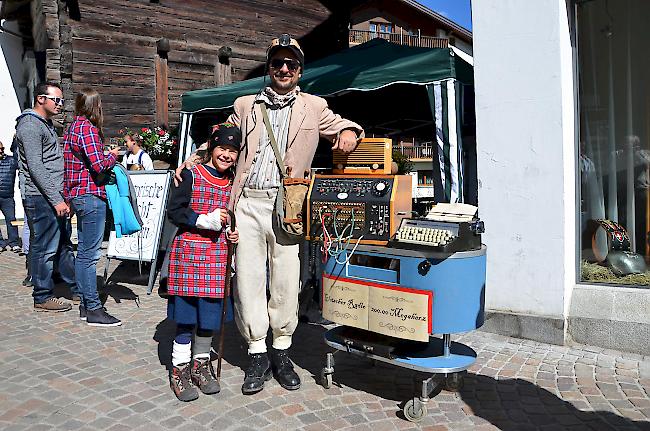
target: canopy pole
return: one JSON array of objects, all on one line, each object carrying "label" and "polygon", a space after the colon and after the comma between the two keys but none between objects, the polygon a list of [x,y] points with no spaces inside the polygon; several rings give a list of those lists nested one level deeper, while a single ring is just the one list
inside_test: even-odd
[{"label": "canopy pole", "polygon": [[434,198],[436,202],[449,202],[448,197],[445,193],[445,166],[442,149],[443,143],[440,138],[441,134],[442,114],[442,110],[440,98],[436,104],[436,94],[440,94],[440,82],[425,85],[429,101],[429,105],[432,115],[434,127],[433,126],[432,153],[432,178],[434,190]]},{"label": "canopy pole", "polygon": [[433,164],[433,172],[438,172],[440,176],[440,191],[434,187],[435,199],[439,202],[448,202],[455,203],[464,201],[463,186],[463,158],[462,141],[459,117],[461,109],[459,83],[455,78],[432,83],[426,86],[431,110],[434,118],[438,165]]},{"label": "canopy pole", "polygon": [[190,132],[193,114],[189,113],[181,113],[180,125],[179,140],[179,150],[178,167],[189,157],[193,150],[193,141]]}]

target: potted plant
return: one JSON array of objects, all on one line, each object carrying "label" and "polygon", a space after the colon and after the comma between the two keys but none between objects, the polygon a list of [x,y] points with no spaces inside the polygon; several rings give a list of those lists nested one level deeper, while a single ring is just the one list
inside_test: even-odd
[{"label": "potted plant", "polygon": [[138,132],[143,148],[150,155],[154,162],[155,169],[165,169],[169,168],[171,164],[175,162],[178,154],[178,142],[166,128],[159,126],[151,128],[147,127],[142,127]]}]

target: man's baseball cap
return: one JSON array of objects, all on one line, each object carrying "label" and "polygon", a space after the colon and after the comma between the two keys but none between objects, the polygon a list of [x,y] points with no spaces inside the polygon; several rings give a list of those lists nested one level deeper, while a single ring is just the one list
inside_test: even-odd
[{"label": "man's baseball cap", "polygon": [[296,56],[302,67],[304,68],[304,54],[297,40],[292,38],[289,34],[281,34],[280,37],[273,39],[271,43],[267,49],[267,55],[266,57],[267,67],[271,57],[280,49],[286,48],[292,51]]}]

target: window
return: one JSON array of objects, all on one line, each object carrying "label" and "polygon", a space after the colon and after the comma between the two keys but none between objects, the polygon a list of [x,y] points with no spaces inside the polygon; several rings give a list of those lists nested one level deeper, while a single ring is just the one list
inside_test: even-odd
[{"label": "window", "polygon": [[578,3],[577,10],[580,125],[579,163],[580,189],[579,213],[580,224],[580,281],[591,283],[650,285],[650,272],[646,272],[646,263],[650,257],[649,233],[650,229],[650,102],[650,86],[645,75],[650,65],[650,37],[646,29],[646,17],[650,15],[650,2],[643,0],[630,0],[626,2],[597,0]]},{"label": "window", "polygon": [[432,187],[434,186],[433,181],[433,175],[432,170],[418,170],[417,175],[418,187]]},{"label": "window", "polygon": [[371,22],[369,25],[370,32],[391,33],[393,32],[393,27],[392,23]]}]

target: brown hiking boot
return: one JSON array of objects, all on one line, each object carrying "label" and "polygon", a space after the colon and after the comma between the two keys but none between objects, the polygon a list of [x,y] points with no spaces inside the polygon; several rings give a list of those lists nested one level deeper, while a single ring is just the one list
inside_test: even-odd
[{"label": "brown hiking boot", "polygon": [[44,312],[64,312],[68,311],[72,308],[70,304],[62,301],[57,298],[52,297],[42,303],[35,303],[34,306],[35,311]]},{"label": "brown hiking boot", "polygon": [[208,357],[200,359],[194,358],[191,374],[193,383],[205,394],[215,394],[220,392],[220,385],[216,378],[212,364]]},{"label": "brown hiking boot", "polygon": [[189,402],[197,399],[199,395],[198,391],[192,382],[191,374],[191,366],[189,362],[178,366],[173,366],[170,376],[170,386],[174,393],[180,401]]}]

